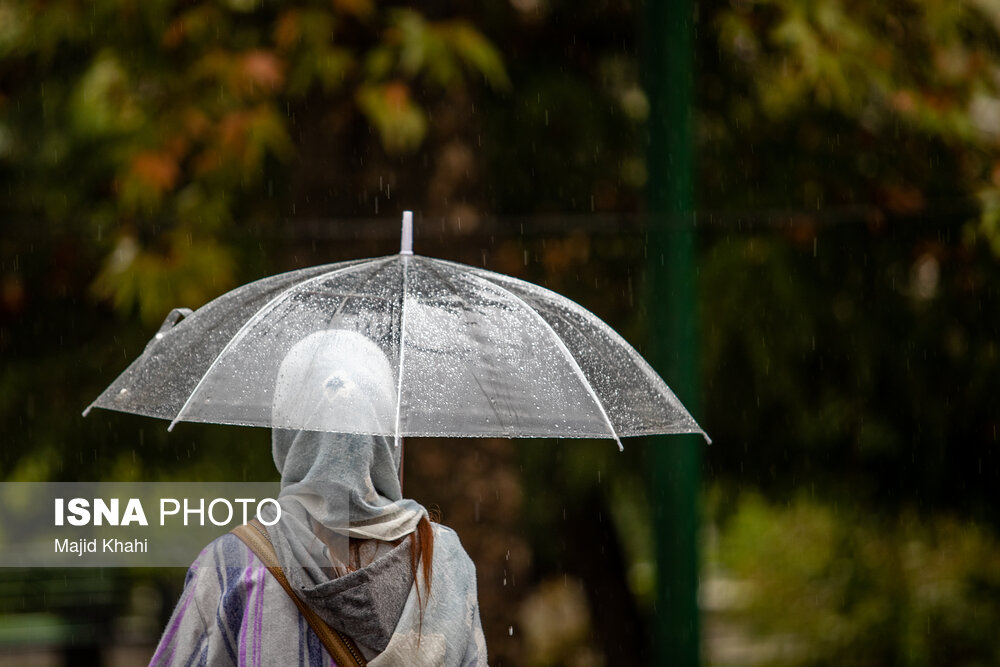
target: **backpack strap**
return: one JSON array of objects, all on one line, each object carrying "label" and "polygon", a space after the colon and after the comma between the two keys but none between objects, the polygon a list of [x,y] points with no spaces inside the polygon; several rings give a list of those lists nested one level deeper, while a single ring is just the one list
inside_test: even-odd
[{"label": "backpack strap", "polygon": [[240,525],[231,531],[249,547],[265,565],[269,571],[281,585],[307,621],[338,667],[364,667],[367,663],[355,644],[347,635],[333,629],[314,612],[293,590],[278,561],[276,553],[266,529],[256,518],[248,524]]}]

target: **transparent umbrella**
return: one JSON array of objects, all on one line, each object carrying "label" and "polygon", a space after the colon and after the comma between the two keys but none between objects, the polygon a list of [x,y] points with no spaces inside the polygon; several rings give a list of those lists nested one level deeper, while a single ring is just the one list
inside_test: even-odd
[{"label": "transparent umbrella", "polygon": [[521,437],[611,438],[621,447],[620,437],[669,433],[699,433],[708,438],[666,384],[625,340],[596,316],[569,299],[534,284],[483,269],[412,254],[411,214],[404,214],[402,250],[398,255],[317,266],[269,277],[232,290],[194,312],[174,309],[142,354],[87,409],[98,407],[171,420],[170,429],[179,421],[204,422],[394,436]]}]

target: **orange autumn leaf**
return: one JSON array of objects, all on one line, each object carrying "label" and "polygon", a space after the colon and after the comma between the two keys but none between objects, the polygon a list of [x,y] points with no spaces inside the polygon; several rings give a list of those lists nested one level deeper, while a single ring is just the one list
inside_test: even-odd
[{"label": "orange autumn leaf", "polygon": [[163,144],[163,149],[165,153],[172,157],[176,164],[181,162],[188,151],[190,146],[189,138],[183,133],[178,133],[166,138]]},{"label": "orange autumn leaf", "polygon": [[891,99],[893,108],[902,113],[909,113],[914,111],[917,106],[915,98],[912,92],[908,90],[899,90],[893,94]]},{"label": "orange autumn leaf", "polygon": [[241,72],[245,79],[254,85],[267,89],[274,90],[282,85],[284,78],[283,68],[281,62],[273,53],[263,50],[253,50],[244,54],[241,60]]},{"label": "orange autumn leaf", "polygon": [[133,156],[131,163],[131,172],[142,182],[159,192],[163,192],[173,187],[176,182],[179,170],[176,160],[169,154],[146,151]]},{"label": "orange autumn leaf", "polygon": [[182,114],[182,124],[189,137],[196,139],[200,138],[211,129],[211,121],[204,111],[195,106],[191,106],[184,110]]},{"label": "orange autumn leaf", "polygon": [[922,97],[927,107],[935,111],[946,111],[955,107],[957,103],[956,99],[950,94],[937,91],[926,91]]},{"label": "orange autumn leaf", "polygon": [[888,184],[881,188],[880,193],[886,207],[890,211],[898,215],[915,215],[926,209],[926,201],[922,192],[917,188],[905,185]]},{"label": "orange autumn leaf", "polygon": [[221,154],[216,147],[208,147],[195,158],[194,163],[195,172],[200,175],[203,175],[220,169],[225,163]]},{"label": "orange autumn leaf", "polygon": [[387,107],[392,110],[398,112],[409,104],[410,95],[408,86],[404,83],[400,82],[392,82],[387,84],[383,88],[383,93]]},{"label": "orange autumn leaf", "polygon": [[222,119],[218,125],[219,140],[220,145],[226,149],[231,155],[241,155],[245,144],[247,130],[249,123],[249,119],[246,113],[237,111],[226,114]]},{"label": "orange autumn leaf", "polygon": [[368,16],[374,11],[374,4],[372,0],[332,0],[332,4],[337,11],[356,16],[363,17]]},{"label": "orange autumn leaf", "polygon": [[162,39],[162,43],[165,48],[172,49],[178,47],[186,37],[187,32],[184,19],[182,17],[173,21],[164,32]]},{"label": "orange autumn leaf", "polygon": [[290,10],[281,14],[277,19],[274,31],[274,40],[277,46],[281,50],[289,50],[297,43],[301,35],[301,20],[300,13],[295,10]]}]

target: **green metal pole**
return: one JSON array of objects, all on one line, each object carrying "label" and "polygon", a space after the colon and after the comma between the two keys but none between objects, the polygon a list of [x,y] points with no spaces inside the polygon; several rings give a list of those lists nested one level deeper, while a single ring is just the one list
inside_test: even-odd
[{"label": "green metal pole", "polygon": [[[692,128],[694,7],[691,0],[646,0],[643,9],[643,58],[646,89],[650,104],[647,162],[648,255],[647,280],[651,351],[651,361],[685,405],[698,417],[698,390]],[[654,624],[656,664],[695,667],[700,663],[700,627],[698,602],[698,542],[701,439],[693,435],[653,438],[650,486],[656,537],[657,575],[656,615]]]}]

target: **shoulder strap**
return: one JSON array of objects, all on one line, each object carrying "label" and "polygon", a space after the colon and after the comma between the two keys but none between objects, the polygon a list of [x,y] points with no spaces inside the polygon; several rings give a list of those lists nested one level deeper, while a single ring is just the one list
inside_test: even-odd
[{"label": "shoulder strap", "polygon": [[249,547],[260,559],[290,597],[339,667],[364,667],[367,663],[355,644],[349,637],[333,629],[314,612],[292,589],[277,559],[275,551],[265,527],[254,518],[249,524],[240,525],[231,531]]}]

